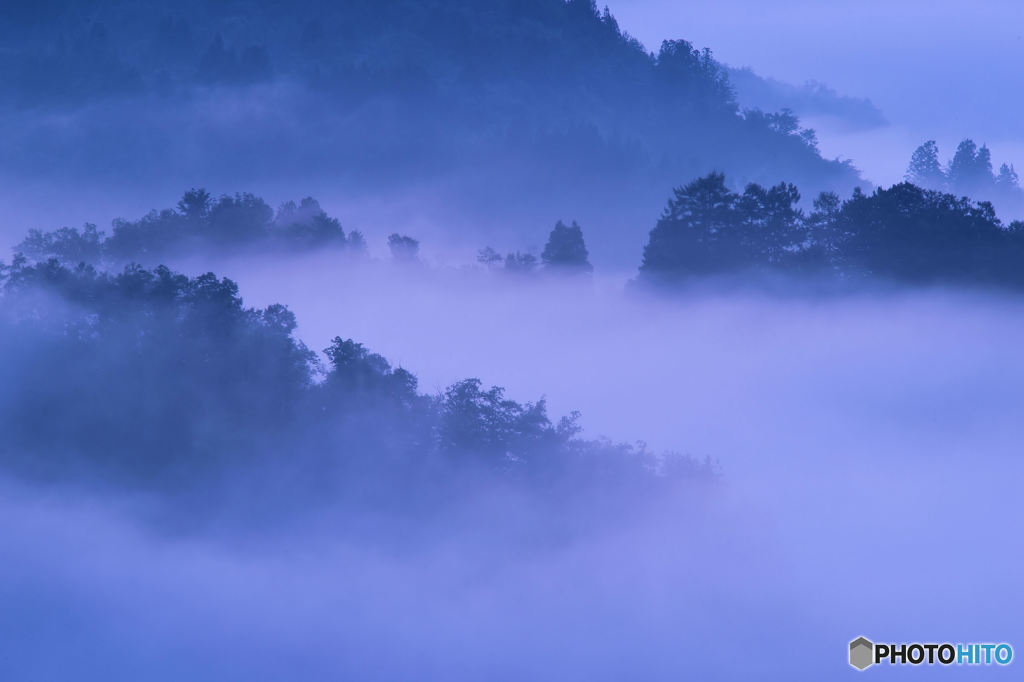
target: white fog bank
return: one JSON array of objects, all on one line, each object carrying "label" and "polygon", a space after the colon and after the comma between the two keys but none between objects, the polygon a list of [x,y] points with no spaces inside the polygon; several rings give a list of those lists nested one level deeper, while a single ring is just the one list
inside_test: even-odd
[{"label": "white fog bank", "polygon": [[[878,641],[1006,641],[1024,647],[1019,576],[1024,550],[1019,532],[1024,358],[1024,305],[1010,297],[964,292],[890,292],[823,298],[697,293],[674,301],[625,295],[619,278],[572,284],[504,278],[470,271],[395,268],[384,262],[356,266],[322,254],[309,259],[238,260],[217,264],[217,272],[237,278],[249,306],[288,301],[300,320],[299,335],[316,350],[336,335],[354,338],[416,373],[428,393],[469,375],[504,386],[517,401],[547,396],[553,415],[580,408],[586,431],[719,460],[723,480],[711,490],[682,488],[668,500],[623,506],[616,522],[547,537],[560,512],[535,509],[529,499],[511,499],[496,514],[493,491],[483,490],[442,517],[414,523],[419,541],[407,545],[384,524],[376,540],[349,536],[328,520],[240,543],[201,534],[166,537],[108,498],[47,495],[10,483],[0,489],[0,531],[6,556],[0,569],[0,671],[9,679],[279,680],[283,679],[502,680],[855,679],[846,661],[847,642],[861,634]],[[958,679],[1005,678],[1012,669],[869,670],[885,680],[948,674]],[[607,509],[598,493],[584,491],[580,509]]]}]

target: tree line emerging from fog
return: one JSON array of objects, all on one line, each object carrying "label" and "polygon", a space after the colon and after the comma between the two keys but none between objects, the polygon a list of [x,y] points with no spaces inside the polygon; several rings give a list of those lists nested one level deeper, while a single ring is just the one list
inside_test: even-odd
[{"label": "tree line emerging from fog", "polygon": [[1019,184],[1019,177],[1012,163],[1001,163],[998,172],[994,172],[991,152],[985,144],[979,146],[970,138],[960,141],[954,154],[945,165],[941,163],[939,149],[935,140],[929,140],[917,148],[912,154],[905,177],[907,181],[927,189],[950,192],[960,196],[968,196],[994,201],[1003,211],[1024,212],[1024,193]]},{"label": "tree line emerging from fog", "polygon": [[[43,262],[52,259],[64,265],[117,265],[156,260],[197,252],[223,253],[251,250],[255,251],[298,252],[320,249],[342,250],[357,256],[366,255],[366,239],[358,229],[345,232],[338,220],[328,215],[313,197],[284,203],[275,211],[261,198],[249,193],[225,194],[216,199],[205,189],[191,189],[185,193],[175,208],[156,210],[137,220],[114,219],[110,236],[89,222],[81,229],[65,227],[52,231],[30,229],[27,235],[13,250],[30,261]],[[502,256],[489,246],[480,250],[477,261],[492,269],[501,269],[507,272],[531,272],[539,266],[563,273],[589,273],[592,269],[581,227],[574,221],[569,225],[557,221],[539,258],[532,253],[519,251]],[[407,264],[420,261],[420,241],[407,235],[392,232],[387,238],[387,245],[394,262]]]},{"label": "tree line emerging from fog", "polygon": [[793,184],[783,183],[767,188],[749,183],[741,193],[730,189],[723,174],[713,173],[677,188],[645,245],[639,280],[650,283],[673,284],[704,276],[769,273],[796,276],[828,277],[849,282],[895,282],[915,284],[951,284],[1021,286],[1024,282],[1024,222],[1014,221],[1005,226],[998,218],[991,203],[922,188],[907,182],[866,194],[858,189],[845,202],[832,192],[818,194],[809,213],[799,207],[800,193]]},{"label": "tree line emerging from fog", "polygon": [[438,472],[454,470],[482,472],[557,486],[568,481],[658,484],[683,477],[713,475],[710,466],[679,455],[656,456],[644,447],[581,439],[576,414],[556,420],[549,418],[544,399],[523,404],[473,378],[457,382],[435,396],[419,392],[416,376],[352,340],[338,337],[324,351],[325,362],[294,336],[296,317],[281,304],[259,309],[245,307],[234,282],[208,274],[190,278],[160,266],[152,270],[132,265],[117,274],[102,273],[89,266],[67,267],[54,260],[33,265],[21,256],[0,272],[0,371],[4,387],[2,417],[4,466],[31,476],[88,475],[146,485],[175,487],[214,477],[235,465],[282,466],[295,481],[315,487],[360,486],[374,474],[436,488]]},{"label": "tree line emerging from fog", "polygon": [[[711,276],[772,274],[795,278],[829,278],[849,284],[876,282],[1024,286],[1024,221],[1001,222],[991,204],[905,182],[867,195],[857,188],[847,200],[827,191],[814,198],[809,211],[802,207],[800,189],[788,182],[766,187],[751,182],[741,192],[730,188],[723,173],[711,173],[675,189],[645,246],[637,280],[642,283],[673,286]],[[263,199],[244,193],[214,198],[204,189],[186,191],[176,208],[153,211],[139,220],[114,220],[110,237],[89,223],[81,230],[66,227],[48,233],[33,229],[14,250],[31,262],[54,260],[65,265],[115,265],[156,260],[192,251],[226,252],[249,249],[300,250],[331,248],[354,254],[366,254],[366,240],[358,230],[344,232],[338,220],[327,215],[313,198],[282,204],[275,213]],[[581,226],[557,221],[540,255],[519,250],[502,255],[489,246],[479,250],[477,261],[493,272],[528,273],[542,268],[551,272],[588,274],[593,270]],[[399,263],[420,262],[420,241],[395,232],[386,239],[393,259]]]},{"label": "tree line emerging from fog", "polygon": [[[593,270],[581,228],[574,220],[569,227],[559,220],[551,232],[540,257],[540,263],[545,269],[563,274],[589,274]],[[485,247],[478,252],[477,261],[492,270],[500,270],[510,273],[530,273],[538,267],[538,259],[533,253],[519,251],[508,253],[504,257],[491,247]]]},{"label": "tree line emerging from fog", "polygon": [[215,198],[204,189],[192,189],[185,193],[174,209],[154,210],[138,220],[115,219],[109,236],[92,224],[86,224],[81,230],[65,227],[48,233],[33,228],[15,250],[34,260],[56,259],[67,264],[114,262],[130,262],[170,256],[198,250],[209,251],[247,249],[304,250],[322,248],[335,248],[361,252],[367,247],[360,231],[345,233],[338,220],[327,215],[315,199],[307,197],[297,204],[293,200],[282,204],[276,212],[262,199],[250,193],[238,193]]}]

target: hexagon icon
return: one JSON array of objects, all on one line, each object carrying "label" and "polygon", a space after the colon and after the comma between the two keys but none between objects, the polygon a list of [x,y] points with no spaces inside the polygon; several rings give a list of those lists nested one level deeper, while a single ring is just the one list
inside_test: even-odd
[{"label": "hexagon icon", "polygon": [[874,646],[871,641],[862,636],[850,642],[850,646],[849,661],[850,665],[859,670],[864,670],[873,664],[874,660]]}]

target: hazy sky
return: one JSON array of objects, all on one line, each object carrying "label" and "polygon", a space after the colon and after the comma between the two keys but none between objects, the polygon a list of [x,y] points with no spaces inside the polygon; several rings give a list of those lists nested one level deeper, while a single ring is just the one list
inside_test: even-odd
[{"label": "hazy sky", "polygon": [[1024,164],[1024,136],[1018,112],[1024,78],[1020,65],[1024,59],[1024,3],[1002,0],[971,2],[940,0],[837,0],[827,3],[796,0],[781,2],[722,0],[713,3],[672,0],[617,0],[610,4],[622,27],[654,50],[663,38],[686,38],[697,45],[710,47],[719,59],[733,66],[749,66],[761,74],[797,84],[810,79],[821,80],[844,94],[871,98],[893,124],[869,135],[847,135],[819,128],[824,154],[853,159],[875,183],[897,182],[913,147],[928,138],[938,139],[943,157],[948,156],[959,139],[968,136],[991,147],[996,165],[1007,160]]}]

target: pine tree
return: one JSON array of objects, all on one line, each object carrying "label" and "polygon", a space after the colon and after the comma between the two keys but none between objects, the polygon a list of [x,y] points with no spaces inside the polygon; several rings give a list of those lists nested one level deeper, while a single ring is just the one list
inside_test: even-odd
[{"label": "pine tree", "polygon": [[991,157],[991,153],[985,144],[978,151],[975,162],[975,176],[977,181],[984,184],[990,184],[994,181]]},{"label": "pine tree", "polygon": [[1001,190],[1006,191],[1015,189],[1019,187],[1019,178],[1012,164],[1008,165],[1005,163],[1000,166],[999,173],[995,181],[996,186]]},{"label": "pine tree", "polygon": [[975,143],[969,139],[961,141],[952,160],[949,164],[947,173],[951,187],[954,191],[966,193],[976,160],[977,150]]},{"label": "pine tree", "polygon": [[740,220],[735,207],[739,197],[726,186],[724,174],[714,172],[673,190],[673,195],[655,227],[645,248],[641,270],[646,275],[676,277],[718,272],[734,267],[737,260],[737,224]]},{"label": "pine tree", "polygon": [[930,189],[940,189],[944,187],[946,181],[946,177],[942,170],[938,156],[938,148],[935,140],[929,140],[917,148],[913,153],[905,176],[906,180],[918,186]]},{"label": "pine tree", "polygon": [[566,226],[562,221],[558,221],[551,232],[541,256],[541,260],[546,268],[583,271],[591,271],[592,267],[589,261],[589,256],[580,227],[574,220],[570,226]]},{"label": "pine tree", "polygon": [[971,195],[991,189],[994,181],[991,163],[991,153],[985,145],[979,149],[971,139],[965,139],[959,145],[953,159],[949,164],[948,177],[951,188],[956,192],[963,195]]}]

